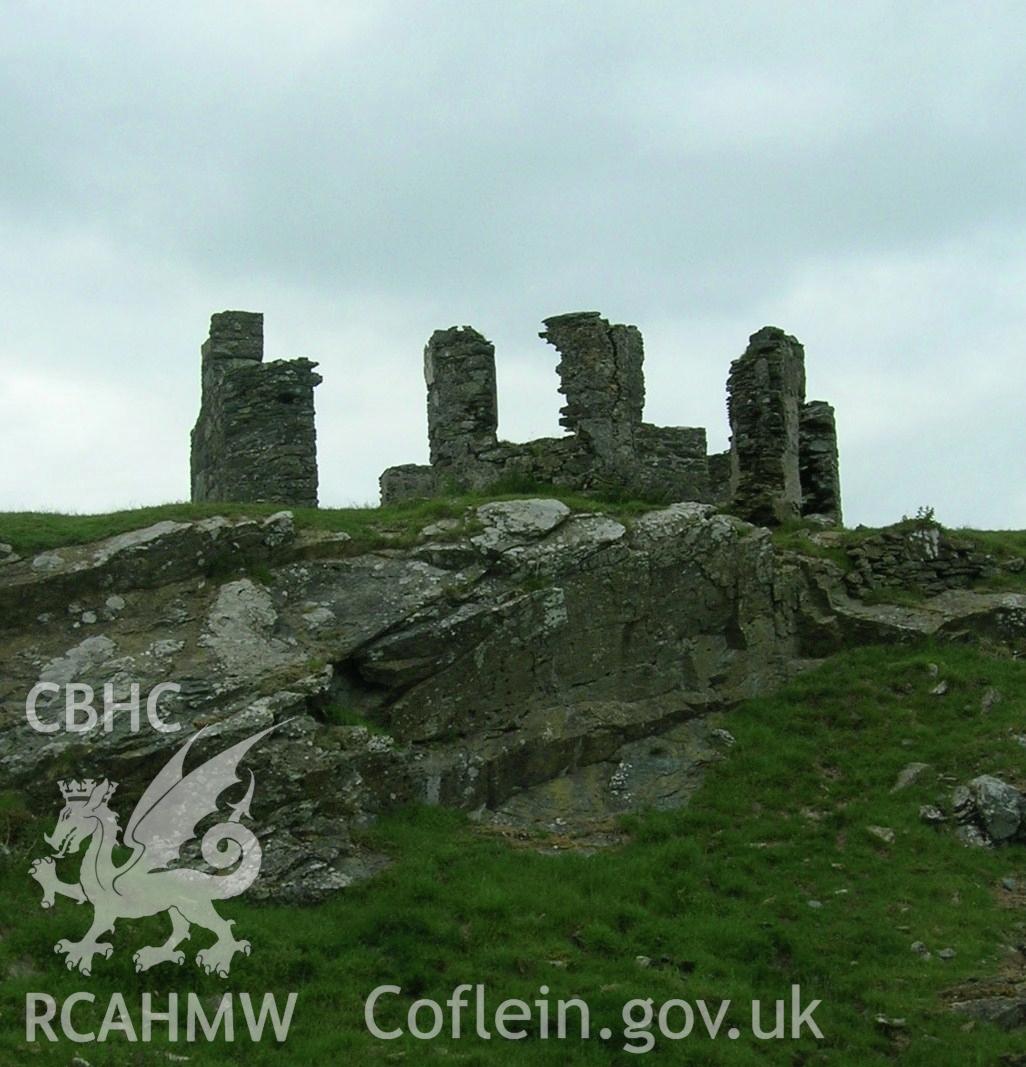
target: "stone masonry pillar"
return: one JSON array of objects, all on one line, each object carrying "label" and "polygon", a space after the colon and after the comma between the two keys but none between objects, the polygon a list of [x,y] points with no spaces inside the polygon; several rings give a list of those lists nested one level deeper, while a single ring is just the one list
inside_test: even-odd
[{"label": "stone masonry pillar", "polygon": [[811,401],[801,406],[799,432],[799,460],[802,495],[802,515],[819,514],[831,519],[840,526],[842,519],[838,450],[834,408],[826,401]]},{"label": "stone masonry pillar", "polygon": [[603,465],[622,471],[632,468],[635,460],[635,431],[641,422],[644,403],[643,342],[641,333],[635,326],[611,324],[597,312],[577,312],[544,319],[546,330],[539,335],[558,350],[561,358],[557,368],[561,381],[560,390],[566,397],[566,404],[561,410],[560,424],[580,436]]},{"label": "stone masonry pillar", "polygon": [[746,520],[763,525],[777,524],[801,517],[802,495],[799,467],[800,410],[804,400],[805,382],[804,349],[797,339],[778,328],[767,326],[751,336],[749,345],[743,355],[732,363],[728,379],[728,411],[731,431],[730,470],[731,511]]},{"label": "stone masonry pillar", "polygon": [[201,347],[203,364],[227,360],[253,360],[260,363],[263,359],[263,314],[258,312],[234,311],[225,311],[211,315],[209,337]]},{"label": "stone masonry pillar", "polygon": [[479,454],[496,445],[498,416],[494,346],[473,328],[466,326],[434,331],[424,351],[424,372],[427,386],[428,426],[431,465],[455,468],[454,473],[475,465]]}]

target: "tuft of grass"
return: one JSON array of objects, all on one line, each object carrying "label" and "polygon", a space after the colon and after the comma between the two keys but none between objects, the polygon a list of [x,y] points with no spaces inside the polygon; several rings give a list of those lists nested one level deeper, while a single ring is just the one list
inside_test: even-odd
[{"label": "tuft of grass", "polygon": [[0,846],[7,849],[14,842],[20,839],[32,822],[31,814],[26,806],[24,797],[19,793],[11,791],[0,791]]},{"label": "tuft of grass", "polygon": [[849,542],[852,532],[845,530],[835,530],[842,537],[842,544],[838,546],[827,546],[821,545],[810,539],[809,535],[821,529],[803,520],[792,520],[775,527],[772,531],[773,543],[780,549],[827,560],[837,565],[845,574],[852,569],[851,561],[842,545]]},{"label": "tuft of grass", "polygon": [[922,590],[898,586],[882,586],[877,588],[863,590],[859,595],[862,602],[868,605],[892,605],[900,607],[915,608],[921,607],[927,599],[927,595]]},{"label": "tuft of grass", "polygon": [[323,709],[322,714],[325,722],[332,726],[347,727],[361,727],[374,734],[383,734],[388,733],[381,725],[370,720],[362,713],[346,705],[339,703],[332,703]]},{"label": "tuft of grass", "polygon": [[987,531],[965,528],[960,528],[950,531],[956,536],[974,543],[980,551],[993,556],[999,566],[998,573],[985,579],[977,587],[981,589],[998,592],[1026,592],[1026,567],[1016,572],[1005,569],[1002,565],[1014,560],[1026,559],[1026,530],[1003,530]]},{"label": "tuft of grass", "polygon": [[[767,1067],[771,1065],[992,1065],[1021,1056],[1022,1037],[947,1012],[947,990],[974,977],[990,978],[1017,966],[1003,947],[1021,942],[1021,913],[1009,907],[1000,879],[1021,875],[1024,845],[997,850],[968,849],[917,819],[920,804],[949,804],[952,785],[987,771],[1023,785],[1022,751],[1011,735],[1022,730],[1026,685],[1022,666],[963,646],[918,646],[845,652],[775,694],[737,707],[726,720],[736,742],[683,811],[641,814],[626,820],[632,842],[619,851],[556,855],[511,848],[455,812],[425,807],[397,812],[361,834],[361,843],[394,856],[393,867],[313,908],[247,904],[243,898],[217,905],[254,949],[234,965],[228,989],[300,993],[288,1043],[169,1045],[159,1025],[153,1046],[129,1045],[115,1033],[105,1046],[24,1045],[24,996],[42,989],[59,998],[88,987],[98,1000],[76,1010],[80,1030],[96,1026],[113,991],[137,1006],[140,991],[217,994],[227,986],[192,965],[136,975],[131,952],[167,936],[164,919],[118,924],[112,959],[99,961],[90,980],[66,972],[51,949],[55,939],[84,933],[92,912],[63,900],[52,912],[38,909],[38,887],[25,875],[30,857],[45,853],[37,839],[25,838],[0,866],[0,975],[26,960],[35,973],[15,972],[0,988],[0,1062],[65,1066],[76,1053],[98,1067],[164,1062],[164,1052],[190,1056],[191,1067],[351,1062],[460,1063],[479,1065],[616,1065],[635,1062],[623,1049],[621,1008],[631,998],[731,1001],[724,1027],[739,1026],[740,1040],[661,1039],[642,1062]],[[424,996],[443,1002],[459,982],[483,983],[491,1009],[508,996],[534,1002],[545,984],[551,1002],[580,995],[590,1006],[593,1030],[610,1026],[611,1040],[480,1040],[465,1015],[465,1037],[379,1042],[364,1028],[364,1001],[379,984],[397,984],[403,993],[381,1004],[380,1025],[403,1025],[411,1001]],[[815,1015],[825,1040],[758,1041],[751,1035],[749,1001],[786,998],[793,983],[822,1003]],[[900,770],[914,760],[930,767],[906,790],[891,792]],[[893,1038],[874,1019],[879,1015],[907,1020]],[[868,832],[870,825],[893,828],[896,841],[888,846]],[[1004,695],[984,714],[979,697],[991,685]],[[188,955],[210,942],[209,934],[195,930]],[[923,941],[934,954],[925,961],[910,950],[913,941]],[[944,696],[930,694],[939,678],[949,682]],[[946,946],[957,952],[951,961],[936,956]]]}]

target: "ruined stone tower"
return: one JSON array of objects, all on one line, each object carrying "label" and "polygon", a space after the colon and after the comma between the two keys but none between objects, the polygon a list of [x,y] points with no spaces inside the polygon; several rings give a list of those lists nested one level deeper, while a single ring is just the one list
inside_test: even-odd
[{"label": "ruined stone tower", "polygon": [[732,363],[728,380],[728,414],[731,432],[730,500],[739,515],[759,524],[775,524],[800,517],[802,498],[799,470],[799,419],[805,391],[804,350],[795,338],[774,327],[766,327],[752,335],[744,355]]},{"label": "ruined stone tower", "polygon": [[209,338],[202,344],[201,409],[191,438],[191,489],[193,501],[270,502],[316,507],[318,486],[313,390],[323,379],[313,371],[317,364],[306,359],[263,361],[263,314],[226,310],[211,317]]},{"label": "ruined stone tower", "polygon": [[833,407],[821,401],[805,402],[805,358],[803,345],[778,327],[765,327],[752,335],[744,354],[732,363],[728,380],[728,411],[731,435],[728,501],[731,512],[756,524],[773,525],[816,513],[840,524],[841,513],[836,434]]},{"label": "ruined stone tower", "polygon": [[430,464],[391,467],[380,477],[382,504],[460,490],[483,490],[499,484],[535,483],[579,490],[611,490],[658,501],[697,501],[717,504],[754,523],[775,524],[812,513],[840,522],[840,495],[833,409],[822,401],[805,402],[804,350],[797,340],[772,326],[753,334],[746,352],[732,364],[727,388],[732,448],[727,452],[708,456],[704,428],[656,426],[642,421],[645,396],[643,336],[635,326],[608,323],[598,312],[578,312],[546,318],[541,336],[559,351],[559,389],[566,399],[560,421],[569,434],[518,444],[499,440],[494,345],[468,325],[434,332],[424,351]]},{"label": "ruined stone tower", "polygon": [[559,390],[567,399],[561,410],[560,424],[579,437],[600,464],[609,471],[628,471],[634,463],[636,429],[640,425],[644,403],[643,346],[641,334],[635,326],[611,325],[595,311],[550,317],[544,321],[546,329],[539,335],[558,350],[561,358],[556,370],[561,382]]},{"label": "ruined stone tower", "polygon": [[843,522],[839,474],[839,460],[834,407],[824,401],[810,401],[801,406],[799,427],[799,471],[802,490],[802,516],[816,514],[826,516],[839,525]]},{"label": "ruined stone tower", "polygon": [[494,347],[481,335],[469,327],[435,331],[424,352],[424,372],[428,390],[428,432],[431,464],[456,468],[475,463],[477,458],[495,446],[498,417]]}]

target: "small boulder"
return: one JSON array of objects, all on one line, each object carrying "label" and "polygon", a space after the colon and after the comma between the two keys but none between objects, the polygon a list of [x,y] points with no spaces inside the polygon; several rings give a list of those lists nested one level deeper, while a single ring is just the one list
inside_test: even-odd
[{"label": "small boulder", "polygon": [[990,997],[964,1001],[957,1001],[951,1004],[952,1010],[974,1019],[995,1024],[1004,1030],[1012,1030],[1026,1026],[1026,997]]},{"label": "small boulder", "polygon": [[501,553],[512,547],[540,539],[560,525],[570,516],[572,510],[559,500],[551,499],[532,499],[489,503],[477,508],[476,515],[485,528],[482,533],[472,538],[472,542],[482,550]]},{"label": "small boulder", "polygon": [[929,765],[925,763],[918,762],[914,762],[909,764],[900,772],[892,789],[891,792],[895,793],[905,789],[914,783],[924,771],[928,769]]},{"label": "small boulder", "polygon": [[979,821],[986,832],[993,841],[1000,842],[1011,840],[1019,833],[1026,811],[1026,797],[1011,785],[991,775],[981,775],[969,782],[969,789]]},{"label": "small boulder", "polygon": [[263,543],[269,548],[275,548],[292,542],[296,536],[294,517],[293,512],[285,510],[275,513],[263,520],[261,527]]}]

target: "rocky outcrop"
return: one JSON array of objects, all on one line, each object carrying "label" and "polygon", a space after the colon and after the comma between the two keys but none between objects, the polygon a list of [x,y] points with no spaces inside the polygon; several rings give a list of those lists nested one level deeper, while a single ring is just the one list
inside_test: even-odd
[{"label": "rocky outcrop", "polygon": [[[90,545],[65,547],[40,553],[6,568],[0,586],[0,611],[6,628],[49,623],[66,610],[71,614],[76,598],[94,598],[117,593],[118,588],[153,589],[198,575],[207,576],[286,557],[296,543],[296,532],[291,512],[281,512],[261,520],[230,521],[219,516],[193,522],[164,521],[145,528],[124,533]],[[102,617],[109,611],[105,601],[92,614]]]},{"label": "rocky outcrop", "polygon": [[[210,727],[195,749],[199,758],[274,722],[282,725],[251,754],[259,785],[253,813],[264,840],[265,867],[255,889],[285,901],[315,899],[377,869],[382,861],[353,842],[349,829],[407,801],[451,805],[493,821],[590,830],[611,814],[686,800],[702,771],[730,742],[713,714],[776,686],[814,657],[856,640],[876,641],[967,627],[1018,641],[1026,631],[1026,597],[959,594],[968,600],[899,617],[849,598],[837,568],[775,551],[769,532],[699,504],[679,504],[623,521],[608,515],[573,512],[557,500],[528,500],[486,504],[464,522],[430,526],[414,548],[361,551],[344,535],[296,530],[287,513],[264,521],[167,523],[87,546],[64,548],[8,564],[0,570],[0,701],[0,786],[29,793],[34,812],[56,811],[56,778],[111,776],[130,800],[194,728]],[[122,702],[165,681],[182,687],[161,701],[161,718],[183,726],[178,734],[131,730],[130,715],[115,712],[110,732],[37,734],[25,721],[25,696],[38,680],[86,683]],[[58,705],[40,703],[40,717],[57,722]]]},{"label": "rocky outcrop", "polygon": [[825,656],[852,645],[916,640],[931,637],[948,640],[971,641],[1018,656],[1026,654],[1026,594],[979,592],[967,589],[947,590],[913,605],[869,604],[850,593],[843,570],[822,559],[800,556],[796,560],[805,580],[800,585],[803,644],[809,655]]}]

